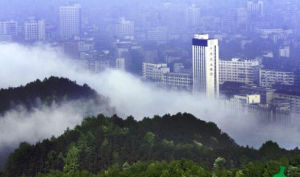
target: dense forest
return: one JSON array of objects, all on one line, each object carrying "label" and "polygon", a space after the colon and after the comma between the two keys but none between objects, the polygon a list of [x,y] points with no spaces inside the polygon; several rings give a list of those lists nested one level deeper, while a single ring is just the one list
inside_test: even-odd
[{"label": "dense forest", "polygon": [[100,95],[95,91],[85,84],[86,85],[81,86],[70,80],[63,78],[53,77],[45,78],[43,81],[37,80],[26,85],[15,88],[1,89],[0,92],[0,115],[12,109],[15,109],[21,106],[29,111],[34,108],[45,105],[50,105],[53,103],[60,104],[64,102],[70,101],[83,100],[81,101],[90,100],[94,101],[96,105],[97,104],[108,105],[108,99]]},{"label": "dense forest", "polygon": [[220,130],[214,123],[202,121],[190,114],[184,113],[179,113],[175,115],[156,116],[152,118],[145,118],[141,121],[137,121],[132,117],[122,119],[116,116],[108,117],[101,115],[86,118],[83,122],[72,130],[68,129],[64,134],[56,138],[47,139],[34,145],[23,143],[11,154],[2,175],[8,177],[30,176],[47,177],[57,176],[66,177],[121,177],[125,176],[148,177],[205,176],[224,177],[271,177],[278,172],[280,165],[288,168],[289,177],[300,175],[300,151],[296,149],[290,151],[280,148],[278,144],[273,142],[267,142],[261,146],[258,150],[248,147],[242,147],[238,145],[225,133]]}]

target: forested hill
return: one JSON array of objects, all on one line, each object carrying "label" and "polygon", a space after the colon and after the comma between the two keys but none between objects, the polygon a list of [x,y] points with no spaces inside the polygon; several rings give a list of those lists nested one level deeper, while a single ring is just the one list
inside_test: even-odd
[{"label": "forested hill", "polygon": [[[246,147],[240,147],[226,134],[221,131],[214,123],[208,123],[200,120],[190,114],[178,114],[173,116],[167,115],[162,117],[156,116],[152,119],[146,118],[141,121],[135,121],[133,117],[129,117],[124,120],[116,116],[110,117],[106,117],[102,115],[86,118],[81,125],[72,130],[66,130],[64,134],[57,138],[48,139],[34,145],[23,143],[10,156],[3,174],[3,176],[12,177],[17,177],[23,175],[34,176],[38,173],[51,173],[56,170],[61,172],[55,172],[48,176],[92,176],[87,173],[101,173],[105,176],[109,177],[126,176],[150,176],[154,177],[156,173],[143,174],[148,170],[160,170],[161,171],[169,169],[168,175],[163,175],[166,177],[173,177],[171,171],[174,170],[174,175],[182,170],[191,173],[181,173],[181,175],[193,173],[194,176],[200,173],[210,174],[205,169],[209,171],[216,167],[230,169],[244,167],[248,164],[247,168],[255,169],[252,161],[260,160],[262,162],[269,160],[278,160],[284,157],[282,161],[274,163],[269,168],[276,172],[275,164],[277,165],[281,163],[287,164],[289,160],[295,158],[299,152],[298,150],[288,151],[280,148],[276,143],[270,142],[265,143],[259,150]],[[264,167],[263,163],[258,163],[256,176],[261,176],[264,171]],[[170,165],[164,163],[151,165],[146,162],[151,161],[162,161],[171,162]],[[193,163],[173,161],[182,159],[194,161]],[[124,168],[130,170],[130,175],[125,171],[123,175]],[[82,174],[75,175],[76,172],[87,171]],[[111,168],[113,166],[113,171],[103,171]],[[199,169],[193,168],[199,164]],[[293,161],[299,165],[297,159]],[[134,166],[136,162],[142,162]]]},{"label": "forested hill", "polygon": [[17,106],[22,106],[28,110],[35,108],[42,105],[50,105],[54,102],[59,104],[65,101],[84,100],[93,100],[101,103],[102,104],[108,104],[107,99],[102,96],[98,95],[96,92],[86,85],[81,86],[76,84],[76,83],[67,79],[63,78],[54,77],[50,77],[43,80],[44,81],[37,80],[33,82],[29,83],[25,86],[21,86],[16,88],[0,89],[0,115],[6,111],[19,107]]}]

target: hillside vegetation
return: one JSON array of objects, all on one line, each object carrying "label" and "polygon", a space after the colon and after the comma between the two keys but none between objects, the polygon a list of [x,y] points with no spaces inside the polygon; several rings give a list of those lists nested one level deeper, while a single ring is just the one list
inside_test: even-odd
[{"label": "hillside vegetation", "polygon": [[183,114],[179,113],[175,115],[156,116],[152,118],[146,118],[141,121],[135,121],[133,117],[129,117],[124,120],[116,116],[108,117],[101,115],[86,118],[82,123],[73,130],[66,130],[64,134],[59,137],[48,139],[34,145],[30,145],[26,143],[22,143],[18,149],[10,155],[3,176],[16,177],[24,175],[31,176],[35,176],[41,173],[39,176],[45,177],[56,176],[97,176],[101,177],[132,176],[146,176],[144,177],[168,176],[172,177],[177,176],[229,176],[264,177],[271,176],[279,170],[279,166],[283,165],[290,168],[291,173],[298,174],[300,162],[299,149],[289,151],[280,148],[275,142],[267,142],[258,150],[247,147],[242,147],[236,144],[227,134],[222,132],[214,123],[202,121],[190,114],[185,113]]}]

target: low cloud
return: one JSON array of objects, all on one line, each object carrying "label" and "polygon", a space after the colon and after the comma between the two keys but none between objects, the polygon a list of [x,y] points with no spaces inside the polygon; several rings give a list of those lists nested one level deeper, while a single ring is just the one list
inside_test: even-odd
[{"label": "low cloud", "polygon": [[[111,106],[115,108],[118,114],[123,117],[132,115],[139,120],[145,117],[152,117],[153,115],[174,114],[178,112],[186,112],[191,113],[203,120],[215,122],[224,132],[226,132],[240,144],[258,147],[264,142],[268,140],[272,140],[276,141],[282,146],[288,148],[293,148],[300,145],[300,134],[298,123],[293,124],[291,127],[283,127],[279,125],[262,125],[257,122],[257,118],[253,115],[249,114],[243,115],[237,115],[235,110],[229,108],[221,101],[210,99],[200,96],[196,96],[186,92],[171,91],[158,88],[149,83],[143,82],[137,77],[125,72],[114,70],[108,70],[102,73],[94,74],[87,71],[76,64],[75,60],[70,60],[61,53],[59,49],[44,46],[26,47],[16,44],[0,44],[0,88],[14,87],[25,84],[34,80],[52,76],[66,77],[81,84],[86,83],[102,95],[109,98]],[[26,116],[22,116],[22,114],[13,112],[0,119],[0,125],[1,133],[12,139],[11,142],[28,141],[33,143],[38,139],[61,134],[66,127],[71,127],[81,121],[80,114],[72,111],[72,105],[66,105],[67,109],[58,107],[54,107],[52,111],[42,110],[36,110],[36,113],[30,113]],[[22,136],[14,135],[11,129],[2,129],[8,125],[16,124],[16,134],[23,134]],[[44,128],[48,123],[47,119],[56,123],[60,127],[52,126],[48,128]],[[5,142],[9,144],[8,140],[4,141],[4,136],[0,136],[0,144]],[[37,134],[41,136],[35,139],[29,137]],[[28,133],[28,137],[23,135]],[[63,116],[65,119],[58,118]],[[22,119],[18,117],[27,117]]]}]

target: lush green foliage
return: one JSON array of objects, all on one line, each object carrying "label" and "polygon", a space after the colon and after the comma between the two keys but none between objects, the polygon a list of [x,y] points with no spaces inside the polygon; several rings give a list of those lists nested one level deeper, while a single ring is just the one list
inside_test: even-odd
[{"label": "lush green foliage", "polygon": [[290,177],[299,177],[300,173],[300,166],[297,167],[290,164],[284,159],[277,161],[272,161],[265,163],[256,162],[252,162],[247,165],[241,169],[227,169],[218,167],[214,167],[212,170],[203,168],[200,164],[192,162],[193,161],[184,160],[167,162],[163,161],[159,162],[155,161],[149,162],[138,162],[130,165],[126,162],[122,165],[114,165],[110,168],[102,171],[97,174],[93,174],[89,172],[85,171],[64,172],[58,171],[52,171],[46,174],[39,173],[36,177],[273,177],[274,174],[278,173],[281,165],[285,165],[289,169],[284,173]]},{"label": "lush green foliage", "polygon": [[[110,117],[106,117],[102,115],[86,118],[81,125],[72,130],[67,130],[62,136],[41,142],[33,146],[23,142],[15,152],[11,154],[5,168],[4,175],[11,177],[26,175],[33,176],[39,173],[48,173],[53,176],[91,176],[89,173],[96,174],[100,172],[99,176],[174,176],[172,169],[178,172],[178,176],[198,176],[198,171],[203,176],[210,173],[215,176],[270,176],[276,169],[278,165],[292,166],[295,173],[300,170],[297,168],[300,164],[300,157],[295,156],[299,154],[299,150],[288,151],[280,148],[276,143],[270,142],[266,143],[258,150],[247,147],[240,147],[226,134],[221,131],[214,123],[208,123],[200,120],[189,114],[179,114],[173,116],[167,115],[162,117],[156,116],[153,119],[147,118],[141,121],[135,121],[132,116],[124,120],[116,116]],[[153,175],[146,173],[147,169],[153,167]],[[194,163],[187,161],[177,161],[186,159],[194,162]],[[238,167],[242,170],[224,170],[227,169],[237,169]],[[191,164],[187,169],[186,164]],[[50,173],[53,170],[61,172],[54,172]],[[173,168],[175,164],[177,171]],[[185,165],[177,165],[182,163]]]}]

